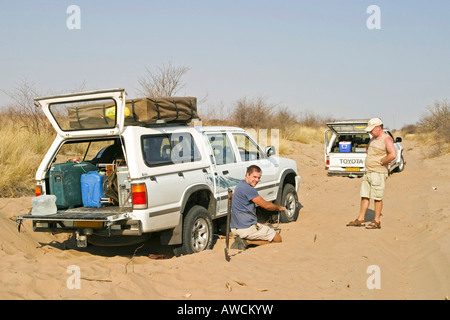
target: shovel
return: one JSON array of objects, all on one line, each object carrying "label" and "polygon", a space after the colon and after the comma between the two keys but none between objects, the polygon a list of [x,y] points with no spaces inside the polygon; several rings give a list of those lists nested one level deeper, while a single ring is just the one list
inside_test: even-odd
[{"label": "shovel", "polygon": [[225,253],[225,257],[226,261],[230,262],[229,249],[229,237],[230,229],[231,209],[232,195],[232,191],[229,187],[228,192],[228,206],[227,213],[226,232],[226,248],[224,249]]}]

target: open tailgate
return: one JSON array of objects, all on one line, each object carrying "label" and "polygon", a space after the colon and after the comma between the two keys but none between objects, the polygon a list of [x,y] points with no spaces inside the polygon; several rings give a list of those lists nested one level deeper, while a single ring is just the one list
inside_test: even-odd
[{"label": "open tailgate", "polygon": [[367,126],[368,120],[349,120],[345,121],[339,121],[331,123],[327,123],[327,125],[331,130],[337,134],[349,134],[366,133],[365,129]]}]

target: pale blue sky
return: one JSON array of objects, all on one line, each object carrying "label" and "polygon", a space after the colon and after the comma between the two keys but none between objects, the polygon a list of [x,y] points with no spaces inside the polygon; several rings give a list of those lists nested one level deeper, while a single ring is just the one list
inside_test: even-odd
[{"label": "pale blue sky", "polygon": [[[138,78],[145,74],[145,67],[152,68],[171,61],[173,65],[189,66],[190,70],[184,78],[186,85],[180,94],[208,98],[200,107],[200,112],[218,108],[220,104],[230,107],[239,98],[263,95],[269,101],[299,113],[307,111],[343,119],[381,117],[389,127],[396,128],[418,121],[428,105],[450,98],[450,1],[394,0],[387,1],[365,0],[305,1],[295,0],[188,0],[140,1],[66,0],[6,1],[0,0],[0,89],[11,91],[21,79],[27,78],[44,94],[70,91],[84,83],[87,90],[120,87],[126,89],[130,98],[137,97]],[[69,30],[66,25],[68,5],[78,5],[81,10],[81,30]],[[369,30],[366,25],[368,6],[374,4],[380,7],[381,30]],[[11,99],[0,91],[0,106],[8,104]]]}]

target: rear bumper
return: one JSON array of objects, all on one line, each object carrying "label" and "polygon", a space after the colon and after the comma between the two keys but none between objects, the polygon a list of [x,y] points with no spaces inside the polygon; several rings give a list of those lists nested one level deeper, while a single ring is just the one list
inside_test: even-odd
[{"label": "rear bumper", "polygon": [[55,214],[45,215],[36,215],[28,214],[16,217],[16,220],[19,224],[19,229],[23,220],[30,220],[33,224],[33,231],[38,232],[67,233],[72,233],[77,231],[84,230],[97,234],[120,235],[138,235],[142,234],[140,221],[131,219],[125,208],[122,213],[118,207],[96,208],[83,208],[60,210]]},{"label": "rear bumper", "polygon": [[363,176],[365,172],[363,171],[359,171],[354,172],[350,171],[329,171],[327,172],[328,176],[339,176],[356,177],[361,177]]}]

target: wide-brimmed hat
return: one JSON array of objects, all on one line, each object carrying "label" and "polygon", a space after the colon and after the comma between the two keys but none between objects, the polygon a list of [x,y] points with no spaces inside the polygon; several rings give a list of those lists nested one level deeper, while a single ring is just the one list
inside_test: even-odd
[{"label": "wide-brimmed hat", "polygon": [[365,131],[369,132],[373,130],[376,126],[380,126],[384,124],[383,123],[381,119],[377,118],[373,118],[368,121],[368,125],[365,130]]}]

